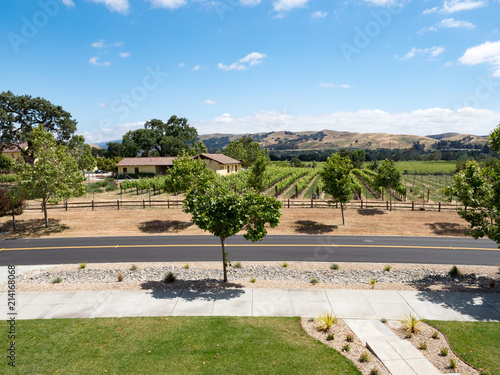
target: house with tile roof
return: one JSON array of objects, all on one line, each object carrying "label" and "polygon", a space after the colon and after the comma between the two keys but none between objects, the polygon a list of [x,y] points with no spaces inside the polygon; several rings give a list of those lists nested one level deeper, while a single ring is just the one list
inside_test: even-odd
[{"label": "house with tile roof", "polygon": [[[142,173],[165,174],[169,168],[173,167],[173,161],[177,157],[136,157],[132,158],[123,158],[117,165],[119,175],[124,174],[137,174]],[[200,154],[191,158],[199,158],[205,162],[208,168],[221,175],[236,173],[242,170],[242,166],[241,162],[222,154]]]},{"label": "house with tile roof", "polygon": [[5,156],[9,158],[19,162],[23,162],[24,160],[21,153],[21,150],[24,150],[28,148],[28,142],[23,142],[25,143],[7,145],[7,144],[3,145],[0,148],[0,153]]}]

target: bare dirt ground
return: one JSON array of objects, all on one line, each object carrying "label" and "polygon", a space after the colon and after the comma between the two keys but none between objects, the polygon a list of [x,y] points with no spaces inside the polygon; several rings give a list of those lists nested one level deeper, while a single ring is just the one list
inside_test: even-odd
[{"label": "bare dirt ground", "polygon": [[[113,236],[119,234],[123,236],[146,235],[166,235],[170,234],[185,235],[207,234],[191,223],[189,214],[183,213],[181,209],[102,209],[91,211],[88,207],[84,209],[48,210],[50,228],[46,229],[43,223],[43,213],[39,211],[27,211],[16,218],[17,232],[12,231],[11,217],[0,217],[0,238],[70,237],[99,236]],[[268,234],[300,234],[371,235],[418,236],[467,236],[467,223],[454,212],[408,211],[389,211],[374,209],[350,209],[345,211],[346,225],[342,226],[340,209],[326,208],[284,208],[280,224],[277,228],[269,229]]]}]

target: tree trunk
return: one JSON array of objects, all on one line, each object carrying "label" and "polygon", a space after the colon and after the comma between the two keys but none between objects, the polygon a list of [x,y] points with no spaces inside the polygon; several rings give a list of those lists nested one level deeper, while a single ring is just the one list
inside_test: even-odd
[{"label": "tree trunk", "polygon": [[12,220],[13,230],[16,231],[16,227],[15,218],[14,209],[12,209]]},{"label": "tree trunk", "polygon": [[342,225],[345,226],[344,210],[343,204],[344,203],[340,202],[341,207],[342,219]]},{"label": "tree trunk", "polygon": [[221,237],[221,239],[220,237],[222,249],[223,267],[223,271],[224,277],[223,281],[226,282],[227,282],[227,254],[225,251],[225,242],[224,244],[225,239]]},{"label": "tree trunk", "polygon": [[45,227],[47,228],[49,227],[48,222],[47,206],[47,202],[44,200],[43,199],[42,204],[44,213]]}]

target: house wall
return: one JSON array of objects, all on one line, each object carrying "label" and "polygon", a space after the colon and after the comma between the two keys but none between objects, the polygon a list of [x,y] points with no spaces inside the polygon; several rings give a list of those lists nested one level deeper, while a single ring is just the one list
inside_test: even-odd
[{"label": "house wall", "polygon": [[[226,164],[224,165],[210,159],[203,159],[206,164],[208,169],[212,170],[218,174],[222,175],[236,173],[241,171],[241,164]],[[229,170],[228,172],[228,168],[229,166]]]},{"label": "house wall", "polygon": [[118,166],[118,174],[123,174],[124,172],[124,167],[127,171],[127,174],[135,174],[135,168],[139,168],[139,173],[154,173],[158,174],[157,169],[161,167],[153,166]]},{"label": "house wall", "polygon": [[18,152],[2,152],[2,156],[3,155],[17,161],[21,162],[25,159],[22,158],[21,152],[17,151]]}]

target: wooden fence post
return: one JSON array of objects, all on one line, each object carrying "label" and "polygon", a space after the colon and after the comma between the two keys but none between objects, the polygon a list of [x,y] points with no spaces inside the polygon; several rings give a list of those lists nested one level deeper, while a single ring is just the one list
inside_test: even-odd
[{"label": "wooden fence post", "polygon": [[363,201],[361,198],[361,209],[363,209]]},{"label": "wooden fence post", "polygon": [[386,201],[386,210],[389,210],[389,201]]},{"label": "wooden fence post", "polygon": [[143,198],[143,209],[147,208],[146,207],[145,205],[145,201]]},{"label": "wooden fence post", "polygon": [[170,203],[168,198],[167,201],[167,208],[170,208]]},{"label": "wooden fence post", "polygon": [[68,211],[68,203],[66,199],[65,204],[65,211]]},{"label": "wooden fence post", "polygon": [[414,211],[414,201],[412,201],[412,211]]},{"label": "wooden fence post", "polygon": [[438,207],[438,212],[441,212],[441,202],[439,202]]},{"label": "wooden fence post", "polygon": [[136,185],[136,195],[139,195],[139,192],[138,185]]},{"label": "wooden fence post", "polygon": [[120,207],[120,203],[119,205],[120,201],[118,199],[117,201],[117,208],[119,211]]},{"label": "wooden fence post", "polygon": [[430,189],[428,189],[427,196],[427,202],[429,202]]},{"label": "wooden fence post", "polygon": [[288,199],[288,208],[290,208],[290,199]]},{"label": "wooden fence post", "polygon": [[311,198],[311,208],[315,207],[314,206],[314,193],[312,193]]},{"label": "wooden fence post", "polygon": [[94,200],[92,200],[92,212],[94,209]]}]

